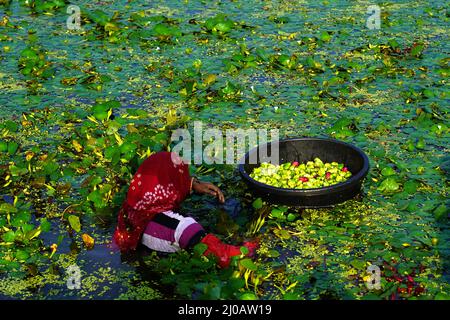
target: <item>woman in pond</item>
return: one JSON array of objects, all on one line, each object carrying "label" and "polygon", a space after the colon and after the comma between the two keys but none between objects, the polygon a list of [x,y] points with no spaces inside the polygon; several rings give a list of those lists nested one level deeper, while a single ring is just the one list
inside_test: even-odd
[{"label": "woman in pond", "polygon": [[[214,235],[206,233],[202,226],[191,217],[187,217],[174,212],[186,197],[193,192],[215,196],[222,204],[224,200],[224,195],[218,187],[210,183],[200,181],[190,176],[188,167],[177,154],[168,152],[158,152],[146,159],[138,169],[131,181],[127,196],[118,215],[118,224],[114,234],[114,240],[122,252],[134,250],[140,242],[151,249],[163,252],[175,252],[181,249],[189,249],[201,242],[207,245],[207,249],[204,254],[216,256],[220,267],[227,267],[230,263],[231,257],[241,255],[240,247],[226,244]],[[249,255],[253,255],[257,246],[256,242],[247,242],[242,245],[249,249]]]}]

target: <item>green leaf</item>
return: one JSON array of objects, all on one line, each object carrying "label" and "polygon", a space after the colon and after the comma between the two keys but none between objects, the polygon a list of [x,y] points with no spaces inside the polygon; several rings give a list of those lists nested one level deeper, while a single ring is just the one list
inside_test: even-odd
[{"label": "green leaf", "polygon": [[2,217],[0,217],[0,228],[1,228],[6,225],[7,221],[6,218]]},{"label": "green leaf", "polygon": [[118,121],[112,120],[114,121],[109,121],[109,124],[108,122],[106,133],[109,135],[113,134],[119,130],[122,126]]},{"label": "green leaf", "polygon": [[340,118],[334,125],[326,130],[326,132],[332,135],[334,135],[338,138],[344,138],[346,137],[355,135],[356,128],[354,123],[352,119],[348,118]]},{"label": "green leaf", "polygon": [[387,177],[388,176],[395,175],[396,173],[396,172],[392,167],[388,166],[387,166],[383,168],[381,172],[382,175]]},{"label": "green leaf", "polygon": [[394,192],[398,190],[400,186],[397,182],[394,177],[391,176],[382,181],[382,182],[378,188],[378,190],[383,192],[385,193],[389,193]]},{"label": "green leaf", "polygon": [[3,203],[1,204],[0,205],[0,213],[15,213],[17,212],[17,208],[16,208],[12,205],[8,203]]},{"label": "green leaf", "polygon": [[9,169],[11,173],[12,176],[20,176],[26,174],[28,171],[26,167],[18,166],[14,165],[10,165]]},{"label": "green leaf", "polygon": [[325,42],[329,42],[331,40],[331,36],[328,32],[324,31],[325,32],[322,32],[320,36],[320,40],[324,41]]},{"label": "green leaf", "polygon": [[423,138],[419,138],[419,139],[416,145],[416,148],[419,149],[423,150],[425,147],[425,143]]},{"label": "green leaf", "polygon": [[120,149],[121,153],[126,154],[133,153],[134,151],[137,147],[134,143],[128,142],[124,142],[120,147]]},{"label": "green leaf", "polygon": [[117,109],[121,107],[122,106],[119,101],[115,100],[111,100],[109,101],[103,102],[103,106],[104,105],[108,107],[108,111],[110,109]]},{"label": "green leaf", "polygon": [[43,168],[45,173],[49,175],[55,172],[59,169],[59,164],[53,161],[50,161],[44,165]]},{"label": "green leaf", "polygon": [[299,299],[299,295],[296,293],[290,292],[283,294],[283,300],[297,300]]},{"label": "green leaf", "polygon": [[14,155],[16,153],[19,146],[19,144],[13,141],[10,141],[8,144],[8,152],[10,155]]},{"label": "green leaf", "polygon": [[91,12],[85,12],[85,13],[89,19],[101,26],[105,26],[111,19],[106,13],[98,9],[95,10]]},{"label": "green leaf", "polygon": [[228,280],[228,286],[232,291],[233,293],[238,291],[245,286],[245,283],[244,279],[240,278],[230,278],[232,279]]},{"label": "green leaf", "polygon": [[121,147],[115,146],[111,146],[107,148],[106,148],[104,152],[105,154],[105,158],[110,160],[113,165],[117,164],[119,162],[121,153],[120,148]]},{"label": "green leaf", "polygon": [[269,249],[267,256],[268,254],[268,257],[272,258],[276,258],[280,256],[280,253],[277,251],[273,249],[271,249],[270,251]]},{"label": "green leaf", "polygon": [[424,45],[419,45],[421,44],[417,45],[413,46],[413,47],[410,52],[411,56],[418,57],[421,55],[424,48]]},{"label": "green leaf", "polygon": [[113,100],[97,104],[92,107],[91,111],[98,120],[106,120],[108,117],[108,112],[113,109],[116,108],[120,108],[121,104],[117,101]]},{"label": "green leaf", "polygon": [[258,298],[254,293],[250,292],[246,292],[244,293],[239,296],[239,300],[258,300]]},{"label": "green leaf", "polygon": [[360,270],[364,270],[366,266],[366,265],[365,261],[356,259],[354,260],[350,263],[355,269]]},{"label": "green leaf", "polygon": [[170,26],[162,23],[161,24],[157,24],[152,30],[153,34],[157,36],[167,37],[176,36],[181,36],[182,34],[179,28],[174,26]]},{"label": "green leaf", "polygon": [[14,242],[16,236],[14,231],[11,230],[7,232],[2,235],[2,239],[6,242]]},{"label": "green leaf", "polygon": [[298,217],[294,214],[292,213],[289,213],[287,217],[287,220],[290,222],[296,221],[294,220]]},{"label": "green leaf", "polygon": [[243,246],[241,246],[240,249],[241,254],[245,256],[246,255],[249,253],[249,249],[247,247]]},{"label": "green leaf", "polygon": [[246,258],[239,261],[240,265],[250,270],[255,271],[257,270],[257,266],[255,264],[251,259],[247,258]]},{"label": "green leaf", "polygon": [[21,261],[25,261],[30,257],[29,253],[23,250],[20,250],[20,249],[16,251],[15,256],[17,260]]},{"label": "green leaf", "polygon": [[193,250],[196,255],[199,256],[203,255],[208,248],[209,247],[205,244],[203,243],[199,243],[194,246]]},{"label": "green leaf", "polygon": [[447,206],[444,204],[442,204],[436,208],[433,212],[434,216],[437,219],[435,220],[440,220],[446,217],[448,210]]},{"label": "green leaf", "polygon": [[0,153],[3,152],[7,152],[8,148],[8,143],[6,141],[0,140]]},{"label": "green leaf", "polygon": [[255,52],[258,56],[260,58],[264,61],[267,61],[269,59],[269,55],[265,50],[261,48],[257,48],[255,51]]},{"label": "green leaf", "polygon": [[72,228],[73,229],[77,232],[80,232],[81,230],[81,225],[79,217],[74,215],[70,215],[68,218],[69,223]]},{"label": "green leaf", "polygon": [[136,116],[141,118],[145,118],[149,116],[149,112],[146,111],[142,109],[127,109],[127,113],[132,116]]},{"label": "green leaf", "polygon": [[22,57],[33,60],[38,60],[39,58],[37,52],[33,49],[28,47],[21,51],[21,57]]},{"label": "green leaf", "polygon": [[291,238],[291,237],[290,233],[286,230],[282,229],[275,229],[274,231],[275,235],[281,239],[286,240]]},{"label": "green leaf", "polygon": [[415,193],[417,190],[417,186],[418,188],[419,183],[413,180],[407,180],[409,181],[405,182],[404,187],[403,189],[406,193],[411,194]]},{"label": "green leaf", "polygon": [[95,112],[94,115],[94,117],[101,121],[106,120],[108,117],[108,112]]},{"label": "green leaf", "polygon": [[110,184],[105,184],[101,187],[100,192],[100,194],[105,195],[111,191],[112,189],[112,185]]},{"label": "green leaf", "polygon": [[450,295],[446,293],[441,292],[437,294],[436,294],[434,298],[436,300],[450,300]]},{"label": "green leaf", "polygon": [[223,22],[221,22],[215,25],[215,28],[221,32],[224,33],[229,32],[233,27],[233,22],[229,20]]},{"label": "green leaf", "polygon": [[152,138],[152,140],[157,142],[158,143],[164,144],[168,142],[169,138],[167,134],[163,132],[161,133],[155,134]]},{"label": "green leaf", "polygon": [[27,212],[21,212],[17,214],[16,214],[12,220],[11,223],[11,225],[15,227],[19,227],[29,222],[31,218],[31,214]]},{"label": "green leaf", "polygon": [[429,89],[425,89],[424,91],[423,89],[423,93],[425,97],[430,98],[434,98],[435,96],[433,91]]},{"label": "green leaf", "polygon": [[257,198],[253,203],[252,205],[254,209],[258,209],[257,210],[262,208],[263,206],[263,202],[261,198]]},{"label": "green leaf", "polygon": [[272,208],[271,215],[274,219],[278,219],[282,217],[283,216],[283,212],[279,209],[278,208],[274,208],[273,210]]},{"label": "green leaf", "polygon": [[35,227],[34,225],[29,223],[24,223],[26,224],[22,225],[22,229],[24,233],[26,233],[33,230]]},{"label": "green leaf", "polygon": [[226,17],[224,14],[219,14],[214,17],[210,18],[206,20],[204,25],[207,30],[214,32],[218,31],[222,33],[226,33],[230,31],[234,26],[234,22]]},{"label": "green leaf", "polygon": [[19,126],[18,125],[17,123],[11,120],[8,120],[4,122],[4,124],[5,128],[9,130],[11,132],[15,132],[17,131]]},{"label": "green leaf", "polygon": [[98,208],[102,208],[104,206],[103,201],[103,196],[100,191],[99,189],[92,191],[88,196],[87,198],[94,203],[94,206]]},{"label": "green leaf", "polygon": [[98,176],[93,176],[92,180],[90,181],[89,186],[93,187],[98,185],[99,184],[103,182],[103,181],[102,177]]},{"label": "green leaf", "polygon": [[31,230],[26,233],[25,238],[29,240],[33,240],[33,239],[38,237],[41,234],[42,230],[40,227],[36,227],[38,228]]},{"label": "green leaf", "polygon": [[51,228],[51,225],[49,221],[45,218],[44,218],[39,222],[41,222],[40,227],[43,232],[49,232]]},{"label": "green leaf", "polygon": [[290,63],[290,56],[285,54],[283,54],[278,57],[278,61],[281,65],[285,66],[288,66]]},{"label": "green leaf", "polygon": [[362,300],[382,300],[380,299],[382,298],[377,295],[373,293],[371,293],[364,295],[362,298]]}]

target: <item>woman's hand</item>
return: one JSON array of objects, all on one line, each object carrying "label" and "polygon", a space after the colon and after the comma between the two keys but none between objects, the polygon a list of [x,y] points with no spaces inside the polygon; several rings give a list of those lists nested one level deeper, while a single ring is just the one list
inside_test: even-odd
[{"label": "woman's hand", "polygon": [[202,182],[194,178],[192,185],[192,189],[197,193],[202,194],[209,194],[214,196],[218,199],[220,203],[224,203],[225,201],[224,196],[222,192],[218,187],[211,183],[207,182]]}]

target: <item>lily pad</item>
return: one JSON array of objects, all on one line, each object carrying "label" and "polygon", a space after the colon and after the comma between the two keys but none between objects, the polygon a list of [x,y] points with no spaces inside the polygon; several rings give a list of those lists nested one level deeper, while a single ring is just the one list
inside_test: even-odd
[{"label": "lily pad", "polygon": [[239,264],[246,268],[250,270],[255,271],[257,270],[257,266],[255,264],[251,259],[246,258],[239,261]]},{"label": "lily pad", "polygon": [[399,190],[400,186],[397,182],[395,178],[391,176],[387,178],[382,181],[378,188],[378,190],[383,192],[384,193],[390,193],[395,192]]},{"label": "lily pad", "polygon": [[69,223],[73,230],[77,231],[75,232],[80,232],[81,230],[81,225],[79,217],[74,215],[69,215],[68,218]]}]

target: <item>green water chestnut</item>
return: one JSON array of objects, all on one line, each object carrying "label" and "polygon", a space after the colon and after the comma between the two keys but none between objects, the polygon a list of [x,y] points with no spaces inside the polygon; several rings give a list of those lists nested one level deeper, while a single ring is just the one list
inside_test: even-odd
[{"label": "green water chestnut", "polygon": [[254,179],[262,183],[281,188],[298,189],[308,189],[325,187],[344,182],[352,176],[351,172],[344,164],[335,162],[325,163],[319,158],[314,158],[313,161],[308,161],[305,163],[300,163],[296,161],[276,165],[268,163],[263,163],[254,169],[250,175]]}]

